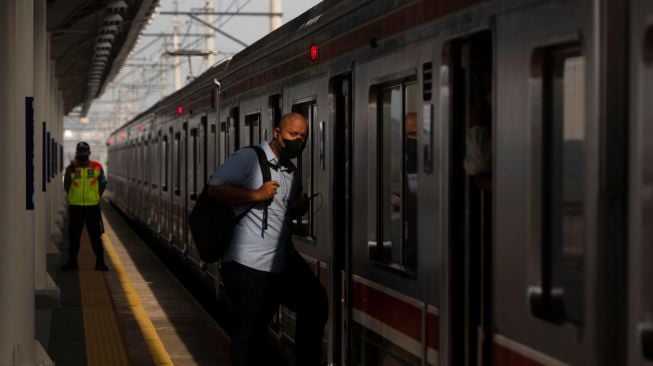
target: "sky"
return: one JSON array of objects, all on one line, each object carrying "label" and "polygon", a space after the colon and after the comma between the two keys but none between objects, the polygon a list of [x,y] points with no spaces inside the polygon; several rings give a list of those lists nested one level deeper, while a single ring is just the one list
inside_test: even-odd
[{"label": "sky", "polygon": [[[200,11],[206,6],[207,0],[161,0],[158,12],[144,30],[130,56],[123,65],[121,71],[107,87],[103,95],[96,99],[90,107],[88,124],[81,124],[79,116],[79,107],[64,118],[64,148],[66,156],[73,154],[75,143],[81,139],[100,147],[96,157],[103,162],[106,156],[104,144],[111,132],[174,91],[173,57],[165,55],[174,49],[171,35],[173,31],[173,16],[159,13],[166,11]],[[270,21],[268,17],[256,16],[247,16],[219,17],[215,16],[213,24],[224,32],[248,45],[269,33]],[[206,38],[191,35],[207,33],[208,28],[186,15],[179,15],[178,19],[181,42],[180,48],[185,50],[206,51]],[[270,0],[213,0],[215,12],[270,12]],[[180,57],[181,86],[190,82],[208,68],[208,60],[204,57]],[[320,2],[320,0],[282,0],[283,23],[288,22]],[[241,50],[245,47],[216,32],[215,37],[215,62]],[[159,36],[162,32],[169,36]]]},{"label": "sky", "polygon": [[[161,62],[164,51],[173,49],[172,38],[154,37],[150,34],[172,33],[174,29],[172,15],[157,14],[144,32],[133,52],[133,57],[122,70],[122,74],[128,74],[126,85],[134,83],[153,86],[146,97],[139,96],[140,104],[136,109],[141,111],[162,97],[174,91],[174,76],[171,68],[174,61],[171,56],[167,61],[169,66],[167,75],[160,77]],[[227,34],[249,45],[269,33],[270,22],[268,17],[256,16],[232,16],[214,20],[214,25]],[[178,18],[182,49],[205,50],[206,39],[191,34],[202,34],[208,31],[207,27],[185,15],[180,15]],[[214,11],[231,12],[239,10],[243,12],[269,12],[271,0],[214,0]],[[192,77],[201,74],[208,66],[207,59],[203,57],[181,57],[182,85],[192,81]],[[287,22],[317,4],[320,0],[282,0],[283,23]],[[206,0],[186,0],[182,1],[162,0],[158,12],[173,11],[187,11],[200,10],[206,5]],[[216,32],[215,37],[215,49],[218,53],[213,61],[218,61],[243,49],[242,45]],[[162,79],[167,79],[165,90],[161,90]],[[150,92],[157,87],[158,93]],[[122,82],[118,76],[117,81]]]}]

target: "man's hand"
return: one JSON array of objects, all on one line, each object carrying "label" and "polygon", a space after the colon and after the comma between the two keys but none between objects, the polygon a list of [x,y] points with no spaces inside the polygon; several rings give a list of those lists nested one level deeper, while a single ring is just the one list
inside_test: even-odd
[{"label": "man's hand", "polygon": [[279,185],[279,183],[273,180],[271,180],[264,183],[256,192],[257,197],[257,201],[267,201],[271,199],[276,195]]},{"label": "man's hand", "polygon": [[307,195],[308,194],[303,193],[301,196],[290,205],[290,211],[291,215],[296,217],[300,217],[305,215],[309,208],[309,199]]}]

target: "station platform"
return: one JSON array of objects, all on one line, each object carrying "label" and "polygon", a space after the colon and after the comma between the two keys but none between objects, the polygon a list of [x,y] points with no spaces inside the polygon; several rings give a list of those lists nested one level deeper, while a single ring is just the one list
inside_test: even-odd
[{"label": "station platform", "polygon": [[[50,266],[50,274],[61,290],[61,306],[52,312],[51,326],[46,337],[47,351],[56,365],[76,366],[81,365],[139,365],[230,365],[229,342],[227,335],[131,228],[109,204],[103,204],[104,232],[102,238],[105,249],[105,259],[110,271],[104,272],[94,270],[95,258],[85,229],[80,247],[78,271],[61,271],[58,266]],[[67,238],[63,239],[60,249],[61,259],[66,258]]]}]

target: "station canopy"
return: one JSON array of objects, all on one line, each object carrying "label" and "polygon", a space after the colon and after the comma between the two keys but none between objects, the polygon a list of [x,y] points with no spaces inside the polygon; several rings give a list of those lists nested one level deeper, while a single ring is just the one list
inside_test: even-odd
[{"label": "station canopy", "polygon": [[77,106],[82,105],[82,116],[86,116],[93,100],[101,94],[107,85],[117,74],[133,48],[143,27],[148,24],[160,0],[47,0],[47,29],[51,36],[50,58],[55,64],[55,72],[64,101],[64,114],[68,113]]}]

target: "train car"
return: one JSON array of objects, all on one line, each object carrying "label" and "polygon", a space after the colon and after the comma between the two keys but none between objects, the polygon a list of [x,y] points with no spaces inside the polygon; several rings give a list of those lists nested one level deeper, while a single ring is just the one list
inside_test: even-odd
[{"label": "train car", "polygon": [[[185,220],[210,174],[235,150],[267,140],[282,115],[292,111],[305,115],[311,129],[307,147],[297,162],[307,194],[319,193],[306,215],[293,223],[293,242],[328,291],[331,311],[324,341],[326,363],[336,365],[645,365],[653,359],[653,302],[650,295],[651,229],[650,129],[653,52],[653,7],[645,0],[616,1],[502,0],[326,0],[141,113],[110,136],[108,172],[113,202],[133,220],[147,226],[154,236],[222,297],[218,266],[200,261]],[[282,306],[269,329],[291,360],[294,341],[294,313]],[[490,171],[478,174],[469,169],[469,155],[489,144]]]}]

